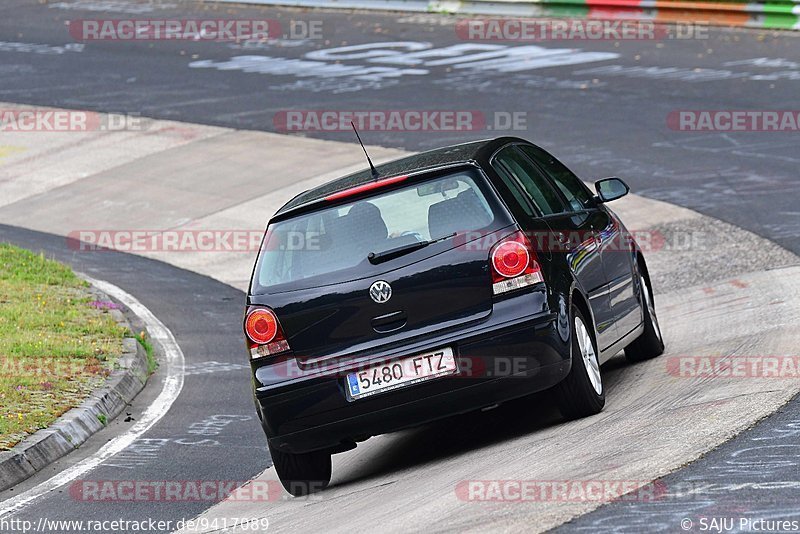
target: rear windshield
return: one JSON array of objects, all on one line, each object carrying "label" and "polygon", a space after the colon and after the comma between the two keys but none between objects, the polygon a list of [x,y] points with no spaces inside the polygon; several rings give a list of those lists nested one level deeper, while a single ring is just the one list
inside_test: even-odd
[{"label": "rear windshield", "polygon": [[[368,198],[306,214],[270,225],[263,245],[253,282],[253,294],[267,290],[289,290],[293,287],[275,287],[300,282],[304,288],[335,283],[344,279],[365,277],[372,271],[359,270],[357,275],[352,271],[358,266],[365,264],[372,268],[367,259],[368,254],[382,252],[424,241],[438,240],[458,233],[482,230],[492,225],[495,220],[492,208],[478,184],[483,181],[476,169],[467,169],[401,188],[377,194]],[[392,268],[391,263],[377,266]],[[408,258],[421,259],[409,254]]]}]

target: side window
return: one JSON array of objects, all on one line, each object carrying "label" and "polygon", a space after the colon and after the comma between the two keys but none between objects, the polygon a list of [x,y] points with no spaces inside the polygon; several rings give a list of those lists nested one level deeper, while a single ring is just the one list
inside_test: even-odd
[{"label": "side window", "polygon": [[514,213],[517,209],[521,210],[527,215],[531,217],[535,215],[532,208],[529,200],[525,198],[524,194],[521,187],[507,171],[504,166],[493,160],[491,165],[501,178],[505,186],[510,192],[514,199],[514,206],[509,206]]},{"label": "side window", "polygon": [[592,195],[583,184],[570,170],[554,157],[545,151],[537,147],[529,145],[520,145],[520,149],[540,166],[548,175],[567,199],[573,211],[579,211],[591,206]]},{"label": "side window", "polygon": [[495,157],[495,162],[500,164],[524,190],[542,215],[549,215],[565,211],[558,196],[546,179],[534,165],[521,153],[513,147],[509,146],[502,149]]}]

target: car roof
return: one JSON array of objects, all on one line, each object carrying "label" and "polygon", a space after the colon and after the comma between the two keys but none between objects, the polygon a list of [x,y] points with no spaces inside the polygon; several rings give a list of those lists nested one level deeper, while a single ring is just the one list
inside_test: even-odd
[{"label": "car roof", "polygon": [[[498,148],[510,142],[529,143],[523,139],[512,137],[498,137],[448,146],[415,154],[390,161],[376,166],[378,172],[382,178],[404,175],[410,173],[428,170],[460,163],[469,163],[474,162],[484,165],[488,164],[488,160]],[[371,182],[373,178],[369,168],[359,171],[334,180],[300,194],[295,197],[283,206],[274,216],[278,216],[337,192]]]}]

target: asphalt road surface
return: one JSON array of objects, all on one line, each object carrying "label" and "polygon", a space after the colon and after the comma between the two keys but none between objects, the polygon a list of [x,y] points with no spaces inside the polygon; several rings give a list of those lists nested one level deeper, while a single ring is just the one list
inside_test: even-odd
[{"label": "asphalt road surface", "polygon": [[[465,132],[364,132],[366,142],[383,146],[421,149],[509,132],[536,141],[569,162],[585,179],[619,174],[640,194],[683,205],[746,228],[800,252],[800,211],[797,207],[797,132],[676,132],[666,125],[670,113],[683,110],[775,110],[796,108],[800,66],[800,33],[698,28],[692,38],[624,41],[552,41],[532,43],[469,41],[458,38],[453,18],[443,16],[332,12],[196,3],[68,0],[43,4],[35,0],[10,0],[0,5],[0,101],[118,112],[249,129],[275,130],[275,117],[285,110],[469,110],[481,113],[489,127]],[[275,42],[139,41],[78,41],[70,34],[69,20],[131,18],[184,18],[277,19],[288,36]],[[316,29],[309,39],[291,39],[291,20],[299,20]],[[351,141],[353,135],[347,130],[304,134]],[[474,46],[493,46],[495,57],[476,62]],[[525,116],[520,129],[509,129],[506,123],[514,112]],[[426,51],[431,55],[398,61],[398,52]],[[341,51],[336,48],[367,44],[373,48]],[[401,43],[392,49],[383,43]]]},{"label": "asphalt road surface", "polygon": [[[639,194],[679,204],[748,229],[800,254],[800,215],[797,173],[799,132],[679,132],[668,127],[669,114],[682,110],[797,110],[800,73],[800,35],[711,28],[704,39],[637,41],[554,41],[539,43],[475,43],[458,39],[452,18],[439,16],[309,11],[176,2],[157,4],[141,2],[5,0],[0,8],[0,101],[123,113],[256,130],[281,131],[281,118],[288,110],[462,110],[485,118],[473,131],[364,131],[367,143],[415,150],[504,133],[525,137],[550,149],[586,179],[617,174]],[[102,467],[92,478],[246,480],[269,465],[263,438],[243,417],[255,415],[239,390],[249,387],[241,362],[241,292],[207,278],[160,263],[119,254],[76,256],[65,249],[63,239],[3,227],[0,237],[33,249],[44,249],[93,276],[119,285],[144,302],[172,330],[195,368],[170,415],[149,432],[139,454],[125,455],[123,465]],[[704,510],[788,519],[800,496],[799,486],[753,487],[755,483],[800,480],[800,463],[796,438],[800,406],[796,399],[781,412],[702,460],[672,475],[670,481],[718,483],[720,499],[697,499],[688,491],[684,501],[612,504],[563,527],[564,531],[587,530],[634,532],[646,528],[674,531],[685,514]],[[210,18],[276,18],[288,27],[290,20],[321,21],[322,38],[286,39],[265,43],[75,41],[66,22],[80,18]],[[64,494],[51,495],[23,511],[24,517],[82,516],[104,518],[153,512],[153,503],[81,507]],[[208,507],[201,502],[159,508],[160,519],[190,517]],[[220,434],[208,436],[187,433],[215,416],[228,422]],[[305,132],[294,134],[350,141],[350,131]],[[88,454],[109,436],[96,435],[79,454]],[[489,50],[494,56],[483,60],[468,56]],[[182,445],[200,437],[211,440],[204,445]],[[760,460],[743,460],[752,450]],[[504,122],[516,116],[516,130]],[[14,491],[31,486],[41,475]],[[147,401],[147,389],[136,403]]]}]

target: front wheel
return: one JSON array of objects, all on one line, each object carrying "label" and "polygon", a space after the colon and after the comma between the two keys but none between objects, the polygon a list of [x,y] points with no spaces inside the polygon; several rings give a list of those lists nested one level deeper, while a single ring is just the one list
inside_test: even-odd
[{"label": "front wheel", "polygon": [[269,445],[269,450],[277,473],[281,483],[288,493],[294,496],[304,496],[324,489],[330,481],[331,475],[331,454],[326,451],[315,451],[308,453],[297,454],[281,452]]},{"label": "front wheel", "polygon": [[575,419],[599,413],[603,409],[605,402],[605,394],[594,337],[591,333],[582,314],[578,308],[573,306],[571,312],[572,317],[571,348],[572,368],[565,379],[555,387],[556,400],[559,410],[566,419]]},{"label": "front wheel", "polygon": [[624,350],[625,356],[628,361],[635,362],[642,361],[656,357],[662,354],[665,348],[653,301],[649,287],[644,276],[640,274],[640,288],[644,318],[644,331],[639,337],[628,345]]}]

